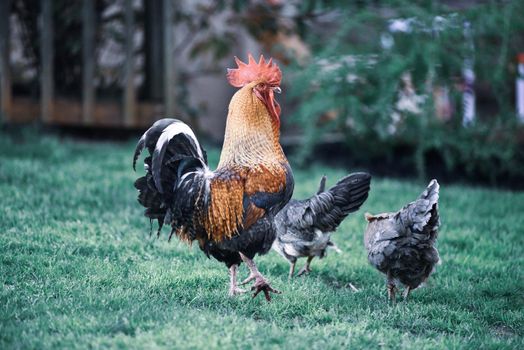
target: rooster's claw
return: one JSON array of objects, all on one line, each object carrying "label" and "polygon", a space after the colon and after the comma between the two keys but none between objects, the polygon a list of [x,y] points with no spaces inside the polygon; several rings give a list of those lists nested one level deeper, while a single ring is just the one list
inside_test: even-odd
[{"label": "rooster's claw", "polygon": [[252,285],[251,291],[254,291],[253,298],[255,298],[261,291],[264,292],[265,299],[269,302],[271,301],[271,297],[270,292],[273,293],[278,294],[282,294],[282,292],[275,289],[271,287],[268,283],[264,281],[265,282],[257,283],[253,286]]}]

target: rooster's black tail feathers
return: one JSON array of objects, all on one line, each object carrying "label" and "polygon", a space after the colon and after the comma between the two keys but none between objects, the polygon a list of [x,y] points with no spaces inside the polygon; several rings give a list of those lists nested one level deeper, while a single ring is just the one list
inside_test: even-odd
[{"label": "rooster's black tail feathers", "polygon": [[[145,216],[152,220],[158,220],[160,230],[166,218],[170,214],[177,215],[179,211],[185,209],[183,201],[179,201],[175,204],[176,191],[180,187],[187,187],[187,184],[182,184],[191,174],[202,173],[207,170],[207,157],[190,127],[181,121],[174,119],[161,119],[153,124],[143,135],[138,142],[133,157],[133,168],[136,169],[136,163],[143,149],[147,148],[149,155],[144,161],[144,167],[146,171],[146,175],[137,179],[134,186],[139,191],[138,202],[145,207]],[[201,187],[197,181],[195,185]],[[168,221],[173,221],[170,217]]]}]

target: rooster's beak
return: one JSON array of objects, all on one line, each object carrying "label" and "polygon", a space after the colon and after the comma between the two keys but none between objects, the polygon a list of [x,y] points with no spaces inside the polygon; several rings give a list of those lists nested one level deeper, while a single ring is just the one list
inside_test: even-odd
[{"label": "rooster's beak", "polygon": [[274,87],[273,90],[275,92],[279,94],[280,94],[282,90],[281,89],[281,88],[277,86],[278,87]]}]

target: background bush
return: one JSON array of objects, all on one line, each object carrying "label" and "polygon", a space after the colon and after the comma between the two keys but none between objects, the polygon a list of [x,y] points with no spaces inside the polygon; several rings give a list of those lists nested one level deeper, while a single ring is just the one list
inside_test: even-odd
[{"label": "background bush", "polygon": [[[493,1],[478,5],[463,1],[454,2],[420,1],[355,2],[337,1],[309,1],[310,11],[328,12],[336,8],[335,25],[325,30],[316,31],[306,26],[301,35],[311,48],[312,55],[310,60],[290,66],[289,71],[294,78],[290,87],[298,106],[292,118],[299,125],[317,124],[318,128],[305,128],[299,160],[303,161],[308,158],[317,143],[335,134],[343,136],[343,140],[348,149],[365,149],[364,157],[377,156],[390,159],[398,146],[407,147],[406,155],[420,177],[424,177],[429,158],[436,157],[448,172],[459,172],[468,177],[484,178],[494,183],[522,176],[524,165],[522,145],[523,128],[516,123],[515,100],[516,54],[524,48],[524,3],[520,1]],[[467,127],[462,126],[462,71],[466,59],[472,62],[476,76],[477,112],[475,122]],[[405,73],[410,74],[419,109],[418,113],[398,110],[399,91],[403,88],[402,78]],[[453,113],[449,120],[439,120],[435,114],[433,91],[440,86],[448,89]],[[398,18],[409,24],[410,32],[395,32],[388,29]],[[464,32],[465,22],[470,24],[470,34]]]},{"label": "background bush", "polygon": [[[176,52],[184,51],[191,59],[211,63],[207,68],[202,62],[197,70],[176,66],[181,83],[177,87],[177,99],[181,115],[190,117],[193,125],[198,125],[198,117],[205,113],[204,107],[192,103],[190,82],[203,75],[224,73],[215,65],[221,58],[246,55],[236,44],[243,31],[259,42],[260,48],[278,59],[285,71],[286,99],[284,122],[291,121],[282,135],[298,130],[300,143],[294,165],[318,155],[319,159],[326,159],[325,155],[313,151],[317,145],[330,141],[342,142],[352,161],[370,168],[383,163],[390,167],[401,168],[402,175],[459,177],[494,183],[510,182],[514,185],[524,183],[524,127],[518,124],[515,111],[515,80],[517,72],[516,55],[524,50],[524,1],[412,1],[402,0],[380,1],[310,0],[291,2],[273,0],[221,1],[196,3],[175,2],[174,23],[190,34],[177,39]],[[81,6],[76,2],[55,0],[55,19],[66,17],[66,21],[55,29],[55,67],[55,77],[58,93],[79,95],[81,79]],[[20,23],[27,66],[37,73],[40,66],[37,19],[39,4],[37,0],[15,0],[13,10]],[[106,0],[97,0],[97,41],[113,41],[117,47],[123,45],[122,13],[104,14],[104,10],[116,3]],[[476,121],[465,128],[462,124],[462,92],[464,88],[463,70],[466,62],[470,62],[476,76]],[[102,84],[97,93],[111,99],[121,91],[119,79],[121,63],[117,61],[114,66],[97,71]],[[436,91],[449,91],[449,116],[437,118]],[[33,74],[31,82],[14,86],[15,92],[24,90],[37,97],[39,89],[38,74]],[[135,8],[137,24],[144,25],[144,3],[137,2]],[[226,18],[227,27],[218,30],[212,23],[217,16]],[[411,106],[400,106],[401,93],[408,90],[412,95],[407,99]],[[150,91],[147,81],[139,88],[141,98],[147,98]],[[144,55],[144,45],[136,45],[136,56]],[[465,34],[465,24],[471,29]]]}]

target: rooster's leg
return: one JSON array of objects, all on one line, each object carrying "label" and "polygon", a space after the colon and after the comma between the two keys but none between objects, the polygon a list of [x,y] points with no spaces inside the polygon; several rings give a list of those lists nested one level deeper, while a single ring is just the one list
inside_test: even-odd
[{"label": "rooster's leg", "polygon": [[239,285],[244,285],[255,279],[257,276],[256,274],[251,271],[249,276],[246,279],[239,283]]},{"label": "rooster's leg", "polygon": [[388,272],[387,277],[387,283],[388,299],[390,302],[395,303],[396,299],[395,297],[396,287],[394,280],[390,273],[391,272]]},{"label": "rooster's leg", "polygon": [[307,259],[307,261],[304,267],[298,272],[298,276],[299,276],[310,273],[311,272],[310,265],[311,261],[313,260],[314,256],[309,256]]},{"label": "rooster's leg", "polygon": [[281,292],[272,288],[265,278],[258,270],[253,260],[244,255],[245,254],[240,253],[241,258],[246,264],[251,272],[249,277],[244,281],[240,284],[245,284],[252,280],[255,280],[255,282],[251,289],[254,292],[253,297],[256,297],[260,292],[264,292],[265,297],[267,301],[271,301],[270,292],[280,294]]},{"label": "rooster's leg", "polygon": [[240,294],[247,292],[246,291],[238,287],[237,282],[237,273],[238,265],[234,264],[229,269],[230,279],[229,292],[229,296],[234,296]]}]

